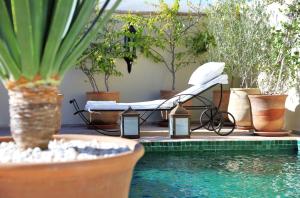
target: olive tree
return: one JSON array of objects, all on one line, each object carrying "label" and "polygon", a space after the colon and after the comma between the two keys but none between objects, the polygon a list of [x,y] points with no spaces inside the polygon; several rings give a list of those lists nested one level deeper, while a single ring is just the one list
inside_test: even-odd
[{"label": "olive tree", "polygon": [[262,64],[259,69],[262,71],[258,82],[261,89],[263,93],[270,94],[285,94],[292,87],[296,85],[298,86],[299,80],[300,58],[300,2],[296,0],[286,5],[287,8],[283,11],[288,20],[280,23],[279,28],[274,27],[271,32],[272,32],[272,36],[271,43],[269,50],[270,58],[266,64]]},{"label": "olive tree", "polygon": [[214,42],[211,43],[209,49],[209,58],[216,61],[221,61],[226,63],[226,71],[229,76],[231,76],[231,84],[236,76],[240,78],[240,87],[253,87],[257,86],[258,66],[268,61],[269,59],[269,46],[271,35],[269,23],[269,16],[266,11],[266,4],[256,0],[249,2],[245,0],[223,0],[225,1],[220,1],[214,4],[207,9],[208,25],[208,31],[214,38]]}]

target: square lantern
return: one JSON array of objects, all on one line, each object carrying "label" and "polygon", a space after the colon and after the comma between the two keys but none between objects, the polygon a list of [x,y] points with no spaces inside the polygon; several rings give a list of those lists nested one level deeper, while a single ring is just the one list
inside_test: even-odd
[{"label": "square lantern", "polygon": [[140,123],[139,114],[130,107],[128,109],[121,114],[121,137],[135,139],[140,137]]},{"label": "square lantern", "polygon": [[169,117],[169,131],[171,138],[190,138],[190,118],[191,116],[188,111],[184,108],[183,107],[181,103],[178,103],[176,107],[170,112]]}]

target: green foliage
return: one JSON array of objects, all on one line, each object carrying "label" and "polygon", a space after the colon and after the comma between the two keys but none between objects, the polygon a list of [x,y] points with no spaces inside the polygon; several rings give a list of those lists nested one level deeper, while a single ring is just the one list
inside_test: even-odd
[{"label": "green foliage", "polygon": [[251,87],[256,86],[258,73],[258,66],[265,63],[269,60],[268,54],[270,38],[271,38],[271,33],[269,25],[269,16],[265,11],[266,5],[259,1],[254,0],[249,3],[245,0],[225,0],[219,2],[208,8],[207,12],[208,18],[208,29],[210,33],[215,38],[209,49],[209,58],[215,61],[221,61],[226,63],[226,70],[227,74],[233,77],[241,77],[241,87]]},{"label": "green foliage", "polygon": [[275,27],[272,31],[271,48],[269,48],[270,60],[265,64],[261,65],[260,71],[264,72],[259,81],[260,87],[264,93],[273,94],[282,94],[287,93],[288,89],[296,85],[298,86],[299,80],[300,58],[300,1],[294,1],[288,5],[286,11],[282,10],[288,18],[288,22],[282,22],[279,27]]},{"label": "green foliage", "polygon": [[147,57],[152,59],[153,61],[162,63],[172,75],[172,90],[176,89],[175,88],[176,72],[181,69],[191,64],[196,62],[197,55],[201,54],[206,50],[204,38],[205,37],[203,33],[197,34],[199,30],[196,28],[200,21],[201,14],[188,12],[187,15],[183,16],[179,14],[180,0],[175,0],[170,7],[164,0],[160,0],[159,5],[155,5],[160,9],[155,15],[142,18],[144,26],[147,27],[143,39],[142,38],[143,46],[142,53]]},{"label": "green foliage", "polygon": [[207,31],[201,31],[194,33],[194,35],[188,38],[187,37],[187,42],[186,44],[189,49],[190,49],[193,54],[197,55],[201,54],[209,49],[209,45],[214,45],[214,39],[212,35]]},{"label": "green foliage", "polygon": [[[138,39],[141,34],[141,28],[132,20],[135,18],[130,15],[123,16],[115,16],[104,26],[102,31],[98,34],[97,38],[84,53],[80,66],[83,72],[87,75],[94,90],[95,91],[99,91],[99,87],[96,82],[94,76],[100,74],[104,74],[104,82],[106,91],[109,91],[109,78],[112,76],[122,76],[122,73],[118,69],[116,63],[116,59],[123,59],[124,57],[128,57],[133,59],[137,57],[132,52],[128,52],[124,47],[124,35],[135,40],[135,42],[129,42],[128,44],[130,48],[137,48],[139,45]],[[129,24],[133,25],[137,31],[136,33],[131,33],[128,28]],[[128,23],[129,17],[132,22]]]},{"label": "green foliage", "polygon": [[34,86],[38,84],[44,84],[57,85],[60,81],[68,69],[75,64],[77,59],[95,37],[120,2],[120,0],[115,1],[111,7],[104,12],[102,9],[85,32],[85,25],[88,23],[90,15],[93,11],[99,0],[78,1],[76,0],[45,0],[41,1],[35,0],[2,0],[0,3],[0,76],[3,82],[8,86],[9,82],[14,84],[14,86],[20,86],[21,81],[23,86]]}]

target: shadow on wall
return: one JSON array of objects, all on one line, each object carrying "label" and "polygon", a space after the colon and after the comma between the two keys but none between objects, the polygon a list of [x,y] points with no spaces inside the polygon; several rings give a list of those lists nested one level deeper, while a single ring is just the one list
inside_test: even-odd
[{"label": "shadow on wall", "polygon": [[294,111],[292,111],[288,109],[286,109],[285,116],[285,129],[292,130],[299,132],[300,132],[300,105],[297,105],[297,106]]},{"label": "shadow on wall", "polygon": [[300,131],[300,87],[296,87],[298,88],[294,88],[289,91],[289,95],[286,102],[285,123],[285,129],[297,131]]}]

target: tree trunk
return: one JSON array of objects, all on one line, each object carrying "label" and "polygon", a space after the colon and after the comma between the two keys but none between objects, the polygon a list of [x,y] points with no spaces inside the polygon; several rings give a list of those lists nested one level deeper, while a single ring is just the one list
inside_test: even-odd
[{"label": "tree trunk", "polygon": [[28,148],[39,147],[45,150],[48,146],[48,143],[52,137],[55,132],[56,126],[56,117],[58,109],[57,102],[57,98],[58,91],[57,87],[41,86],[37,86],[30,88],[21,88],[9,90],[9,98],[10,120],[11,133],[17,145],[21,148]]},{"label": "tree trunk", "polygon": [[175,89],[176,75],[176,73],[174,72],[172,72],[172,88],[173,92]]},{"label": "tree trunk", "polygon": [[105,75],[104,80],[105,84],[106,92],[109,92],[109,83],[108,82],[110,75],[106,74]]}]

